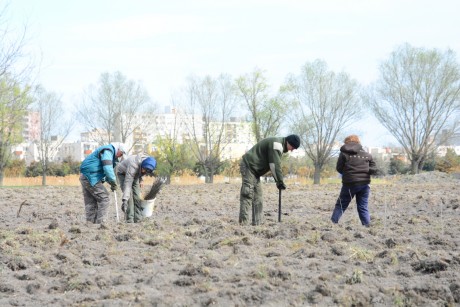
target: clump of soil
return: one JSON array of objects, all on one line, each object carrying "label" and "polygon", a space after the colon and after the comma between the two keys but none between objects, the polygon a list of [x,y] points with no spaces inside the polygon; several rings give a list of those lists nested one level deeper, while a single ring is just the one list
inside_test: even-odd
[{"label": "clump of soil", "polygon": [[383,185],[372,185],[370,200],[372,225],[369,229],[360,225],[354,201],[337,226],[330,223],[330,217],[341,185],[289,185],[282,196],[283,214],[282,223],[278,223],[278,192],[274,183],[263,184],[265,224],[258,226],[239,226],[238,221],[240,184],[165,185],[156,197],[156,207],[153,216],[137,224],[116,223],[115,205],[110,212],[110,223],[105,227],[85,223],[81,187],[48,187],[0,188],[0,253],[0,306],[61,305],[94,306],[151,305],[153,301],[160,306],[205,305],[238,306],[257,305],[271,306],[340,305],[346,306],[441,305],[460,305],[460,267],[459,180],[430,173]]}]

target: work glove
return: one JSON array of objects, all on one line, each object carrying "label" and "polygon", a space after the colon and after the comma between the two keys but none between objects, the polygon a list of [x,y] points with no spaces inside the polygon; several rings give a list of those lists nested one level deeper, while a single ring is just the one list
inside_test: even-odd
[{"label": "work glove", "polygon": [[277,188],[280,190],[284,190],[286,189],[286,185],[282,182],[277,182]]},{"label": "work glove", "polygon": [[121,210],[125,213],[126,213],[127,207],[128,205],[127,200],[123,200],[122,203]]},{"label": "work glove", "polygon": [[115,192],[113,191],[116,191],[117,187],[117,184],[114,180],[113,182],[110,182],[111,190],[111,191]]}]

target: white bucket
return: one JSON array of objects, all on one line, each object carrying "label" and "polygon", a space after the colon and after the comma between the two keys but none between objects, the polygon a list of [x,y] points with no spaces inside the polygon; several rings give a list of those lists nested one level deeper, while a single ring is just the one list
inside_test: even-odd
[{"label": "white bucket", "polygon": [[155,198],[151,200],[142,200],[141,202],[141,206],[143,209],[142,214],[144,217],[148,217],[152,216],[156,198]]}]

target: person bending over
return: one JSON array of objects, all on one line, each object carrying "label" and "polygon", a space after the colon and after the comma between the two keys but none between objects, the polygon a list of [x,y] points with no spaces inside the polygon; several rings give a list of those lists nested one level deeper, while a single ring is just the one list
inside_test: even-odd
[{"label": "person bending over", "polygon": [[127,223],[136,223],[141,221],[142,219],[141,192],[143,176],[151,174],[156,168],[157,164],[154,158],[144,154],[139,154],[137,155],[132,155],[120,163],[117,168],[117,174],[123,194],[122,199],[122,210],[125,214],[125,219]]},{"label": "person bending over", "polygon": [[117,184],[114,170],[119,158],[126,154],[124,144],[120,143],[113,143],[108,145],[102,146],[96,149],[84,159],[80,167],[80,181],[82,188],[84,200],[86,220],[88,222],[99,224],[106,222],[110,200],[108,192],[102,183],[107,181],[110,185],[113,192],[117,189]]},{"label": "person bending over", "polygon": [[274,178],[278,189],[283,190],[287,188],[283,181],[283,175],[281,169],[281,157],[283,153],[297,149],[300,145],[300,140],[299,136],[293,134],[286,137],[271,137],[263,139],[252,147],[248,152],[243,155],[240,165],[240,170],[242,177],[242,184],[240,194],[240,202],[239,223],[244,225],[249,223],[249,211],[252,207],[252,225],[258,225],[262,223],[263,198],[260,178],[270,170]]}]

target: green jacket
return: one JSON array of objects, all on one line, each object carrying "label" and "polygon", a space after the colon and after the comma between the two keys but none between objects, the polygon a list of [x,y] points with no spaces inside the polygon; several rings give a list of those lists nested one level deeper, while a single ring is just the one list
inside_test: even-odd
[{"label": "green jacket", "polygon": [[252,147],[242,158],[251,172],[257,177],[259,177],[265,174],[270,170],[276,182],[284,183],[283,180],[283,175],[281,169],[281,158],[282,154],[287,152],[287,145],[284,137],[270,137],[262,140]]}]

